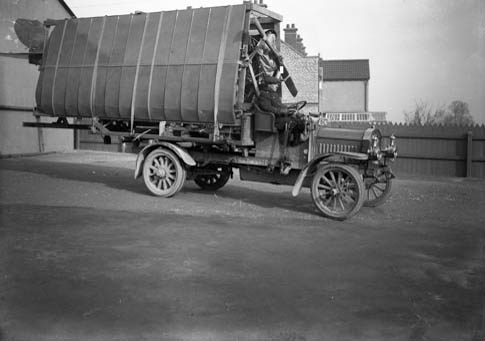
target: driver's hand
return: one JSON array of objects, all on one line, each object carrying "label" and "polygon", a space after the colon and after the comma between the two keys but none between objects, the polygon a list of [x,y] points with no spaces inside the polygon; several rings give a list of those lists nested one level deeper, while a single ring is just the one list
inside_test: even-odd
[{"label": "driver's hand", "polygon": [[289,113],[289,109],[286,107],[281,107],[279,111],[279,114],[285,115]]}]

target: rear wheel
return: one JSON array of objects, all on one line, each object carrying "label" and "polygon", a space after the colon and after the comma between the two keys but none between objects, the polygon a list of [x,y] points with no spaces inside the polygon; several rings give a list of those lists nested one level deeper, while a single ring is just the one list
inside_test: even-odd
[{"label": "rear wheel", "polygon": [[390,195],[392,186],[392,179],[385,174],[381,174],[375,178],[364,179],[365,185],[365,189],[364,200],[365,198],[364,206],[369,207],[376,207],[384,203]]},{"label": "rear wheel", "polygon": [[199,187],[205,190],[215,191],[223,187],[228,181],[231,175],[231,171],[230,167],[224,166],[216,166],[212,165],[204,168],[204,174],[200,174],[195,176],[194,181]]},{"label": "rear wheel", "polygon": [[359,211],[363,204],[364,200],[364,185],[361,176],[357,170],[350,166],[338,164],[329,164],[319,168],[313,177],[311,189],[312,198],[315,205],[322,214],[328,217],[339,220],[344,220],[352,216]]},{"label": "rear wheel", "polygon": [[166,197],[170,197],[177,193],[182,188],[186,178],[186,172],[178,157],[172,152],[166,149],[156,149],[149,154],[144,163],[143,170],[143,177],[146,186],[151,193],[157,196]]}]

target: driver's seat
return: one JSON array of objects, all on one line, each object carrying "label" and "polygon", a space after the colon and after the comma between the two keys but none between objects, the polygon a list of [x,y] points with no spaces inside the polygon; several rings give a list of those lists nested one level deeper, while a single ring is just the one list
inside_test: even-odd
[{"label": "driver's seat", "polygon": [[277,130],[275,126],[275,114],[271,112],[264,111],[255,103],[253,103],[254,111],[254,130],[257,131],[268,132],[273,133],[277,133]]}]

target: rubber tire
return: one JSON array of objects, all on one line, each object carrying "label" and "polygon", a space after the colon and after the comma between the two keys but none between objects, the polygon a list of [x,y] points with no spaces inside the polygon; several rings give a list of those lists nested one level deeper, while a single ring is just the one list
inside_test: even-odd
[{"label": "rubber tire", "polygon": [[[224,166],[211,166],[217,168],[223,168],[217,175],[199,175],[195,176],[194,181],[201,189],[211,191],[215,191],[223,187],[227,183],[230,178],[231,173],[228,167]],[[218,178],[213,181],[214,177]]]},{"label": "rubber tire", "polygon": [[[390,196],[392,187],[392,179],[388,179],[385,183],[386,185],[380,196],[377,197],[373,199],[368,199],[367,200],[370,189],[367,184],[364,184],[365,188],[365,193],[364,198],[365,200],[363,205],[366,207],[376,207],[383,204],[387,199]],[[377,182],[380,184],[385,184],[382,182]],[[369,186],[376,184],[374,183]]]},{"label": "rubber tire", "polygon": [[[163,197],[170,197],[176,194],[184,185],[186,178],[186,171],[178,157],[171,151],[167,149],[162,149],[158,148],[151,152],[144,161],[143,170],[143,177],[145,185],[150,192],[156,196]],[[157,164],[155,160],[159,160],[162,159],[167,162],[167,167],[163,168],[167,170],[169,167],[174,178],[173,183],[165,189],[156,187],[160,180],[160,179],[154,183],[153,175],[151,171],[151,166],[157,167]],[[174,167],[170,167],[171,164]]]},{"label": "rubber tire", "polygon": [[[311,193],[314,204],[319,211],[321,213],[325,216],[337,220],[344,220],[349,218],[356,214],[361,208],[364,202],[364,184],[360,173],[354,168],[348,165],[338,164],[328,164],[320,167],[313,176],[311,187]],[[320,180],[326,175],[330,174],[330,172],[339,172],[346,175],[351,181],[355,192],[353,196],[354,200],[354,204],[350,205],[348,209],[337,211],[326,205],[324,201],[321,199],[318,187],[320,184]],[[337,198],[341,198],[339,194],[331,196],[329,204],[334,202],[337,203]],[[342,200],[340,200],[340,204],[344,205]],[[327,184],[325,186],[332,187]]]}]

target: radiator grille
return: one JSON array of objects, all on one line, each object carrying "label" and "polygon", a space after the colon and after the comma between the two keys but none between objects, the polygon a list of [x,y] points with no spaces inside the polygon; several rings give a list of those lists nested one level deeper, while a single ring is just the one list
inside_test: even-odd
[{"label": "radiator grille", "polygon": [[317,153],[320,154],[336,152],[358,152],[357,147],[354,145],[341,144],[323,143],[317,143]]}]

